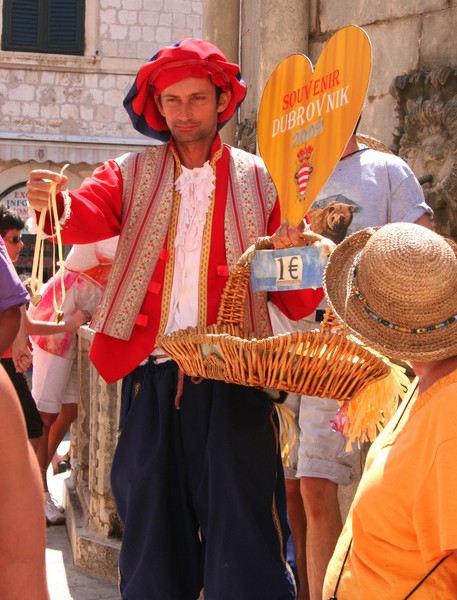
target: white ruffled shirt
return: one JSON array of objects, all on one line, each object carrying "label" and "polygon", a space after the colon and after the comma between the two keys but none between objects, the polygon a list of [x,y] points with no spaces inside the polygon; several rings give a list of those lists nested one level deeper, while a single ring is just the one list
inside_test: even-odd
[{"label": "white ruffled shirt", "polygon": [[181,174],[175,182],[175,187],[181,196],[181,200],[175,242],[175,263],[169,316],[165,332],[168,333],[198,324],[198,293],[200,261],[204,226],[215,186],[215,176],[212,168],[207,160],[203,167],[191,169],[184,167]]}]

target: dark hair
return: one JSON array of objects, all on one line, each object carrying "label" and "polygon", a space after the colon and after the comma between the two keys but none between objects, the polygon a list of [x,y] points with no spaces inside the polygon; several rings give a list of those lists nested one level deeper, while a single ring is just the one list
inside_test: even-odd
[{"label": "dark hair", "polygon": [[0,234],[2,237],[10,230],[14,229],[21,230],[25,228],[25,223],[22,218],[12,212],[4,205],[0,205]]}]

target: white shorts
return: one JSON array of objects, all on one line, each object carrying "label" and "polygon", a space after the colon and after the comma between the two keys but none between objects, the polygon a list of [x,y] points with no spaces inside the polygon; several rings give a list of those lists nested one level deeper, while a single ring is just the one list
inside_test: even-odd
[{"label": "white shorts", "polygon": [[32,395],[40,412],[53,413],[60,413],[62,404],[78,403],[78,375],[77,360],[64,358],[45,351],[37,345],[33,346],[33,354]]},{"label": "white shorts", "polygon": [[349,485],[352,479],[357,476],[354,468],[360,456],[360,450],[355,444],[350,453],[345,450],[347,440],[338,432],[333,431],[330,422],[340,406],[336,400],[327,398],[300,396],[290,393],[284,404],[295,413],[295,421],[294,425],[296,436],[294,446],[290,449],[288,464],[284,466],[285,476],[290,479],[305,477],[312,477],[328,479],[339,485]]},{"label": "white shorts", "polygon": [[[361,451],[354,444],[353,449],[350,453],[345,451],[347,440],[339,433],[332,430],[330,422],[340,407],[335,399],[303,396],[290,393],[284,404],[295,413],[294,431],[296,435],[294,444],[289,453],[289,460],[284,466],[285,476],[290,479],[305,477],[312,477],[328,479],[339,485],[348,485],[356,475],[354,468]],[[320,328],[320,322],[315,322],[312,315],[297,322],[290,321],[270,302],[268,307],[274,333],[302,330],[309,332]],[[326,308],[324,303],[321,308]]]}]

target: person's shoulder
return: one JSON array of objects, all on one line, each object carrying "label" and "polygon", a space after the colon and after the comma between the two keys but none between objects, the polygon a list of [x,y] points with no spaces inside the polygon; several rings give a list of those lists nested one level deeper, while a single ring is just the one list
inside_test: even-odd
[{"label": "person's shoulder", "polygon": [[371,166],[371,168],[382,169],[386,169],[392,177],[396,173],[403,178],[407,178],[414,175],[412,170],[406,161],[394,153],[386,152],[370,148],[366,148],[361,154],[360,162],[362,166]]},{"label": "person's shoulder", "polygon": [[370,161],[376,161],[388,165],[401,166],[405,166],[409,169],[409,165],[400,157],[392,152],[383,151],[372,148],[367,147],[363,149],[363,156],[365,160]]},{"label": "person's shoulder", "polygon": [[146,146],[144,149],[132,151],[127,152],[113,159],[116,164],[120,166],[128,161],[137,159],[138,157],[145,156],[152,158],[158,155],[168,151],[170,149],[170,145],[167,141],[167,143]]},{"label": "person's shoulder", "polygon": [[244,162],[247,164],[251,163],[260,169],[266,170],[266,167],[262,157],[239,148],[232,146],[227,146],[233,159],[237,161]]}]

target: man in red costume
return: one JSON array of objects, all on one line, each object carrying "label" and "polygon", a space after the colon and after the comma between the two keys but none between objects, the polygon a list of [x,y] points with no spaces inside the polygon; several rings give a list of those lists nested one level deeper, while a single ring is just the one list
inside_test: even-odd
[{"label": "man in red costume", "polygon": [[[297,587],[285,553],[290,530],[287,524],[283,474],[278,443],[278,425],[274,403],[265,391],[213,380],[196,381],[179,375],[178,367],[155,345],[156,335],[215,322],[223,288],[240,255],[260,236],[272,235],[276,248],[306,244],[295,227],[282,223],[275,188],[260,158],[221,143],[218,131],[232,116],[247,92],[237,65],[229,63],[218,48],[202,40],[188,39],[161,50],[141,68],[124,104],[137,131],[166,143],[104,163],[77,191],[67,192],[65,176],[45,170],[32,171],[28,184],[30,205],[39,212],[47,205],[51,180],[57,182],[64,244],[91,242],[120,234],[118,249],[108,285],[90,326],[97,332],[89,356],[102,376],[110,383],[124,377],[119,439],[112,466],[112,489],[125,530],[119,563],[122,599],[196,600],[204,587],[205,600],[283,600],[295,598]],[[293,320],[313,312],[324,292],[320,289],[269,294],[273,303]],[[260,337],[271,333],[265,294],[248,294],[245,313],[246,327]]]}]

